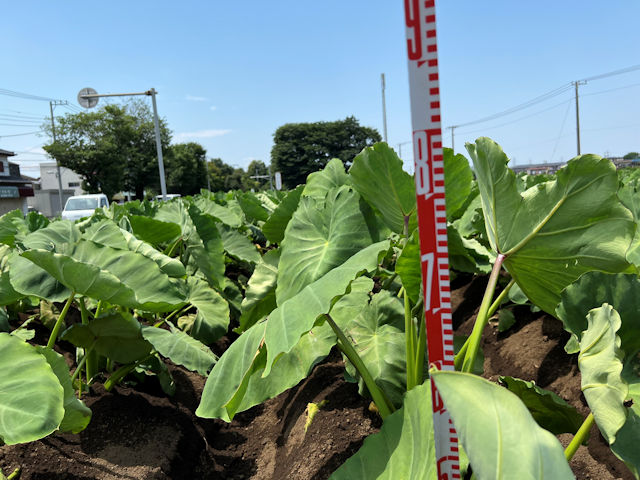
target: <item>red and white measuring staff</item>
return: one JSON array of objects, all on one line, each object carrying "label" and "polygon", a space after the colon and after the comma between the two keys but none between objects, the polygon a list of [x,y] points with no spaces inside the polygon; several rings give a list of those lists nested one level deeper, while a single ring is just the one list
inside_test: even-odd
[{"label": "red and white measuring staff", "polygon": [[[411,103],[416,192],[427,338],[429,363],[442,370],[454,370],[453,330],[450,291],[443,159],[437,51],[435,0],[404,0]],[[433,383],[432,394],[435,449],[439,480],[460,479],[457,436],[449,415]]]}]

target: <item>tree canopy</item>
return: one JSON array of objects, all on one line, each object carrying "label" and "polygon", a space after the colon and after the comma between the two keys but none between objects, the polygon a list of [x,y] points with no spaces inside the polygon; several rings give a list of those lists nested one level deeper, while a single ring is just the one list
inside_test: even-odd
[{"label": "tree canopy", "polygon": [[630,152],[625,155],[624,156],[623,158],[628,160],[631,159],[640,158],[640,153],[638,152]]},{"label": "tree canopy", "polygon": [[334,158],[340,158],[347,166],[362,149],[382,140],[378,131],[372,128],[360,126],[358,120],[351,115],[343,120],[328,122],[300,123],[289,123],[278,128],[274,135],[274,145],[271,152],[271,163],[273,171],[281,171],[283,182],[287,187],[292,188],[299,184],[304,183],[308,174],[324,168],[328,161]]},{"label": "tree canopy", "polygon": [[165,161],[165,166],[167,189],[167,193],[178,193],[182,195],[194,195],[200,192],[200,188],[206,188],[207,180],[206,151],[202,145],[194,142],[175,144],[169,146],[164,157]]},{"label": "tree canopy", "polygon": [[[56,133],[57,141],[43,147],[47,152],[62,165],[78,173],[83,179],[83,189],[91,193],[103,192],[110,198],[119,191],[124,190],[134,191],[137,199],[143,198],[145,188],[159,190],[159,178],[153,116],[147,104],[142,101],[133,101],[124,105],[106,105],[96,111],[68,114],[56,119]],[[171,133],[164,120],[160,120],[161,143],[165,153],[171,139]],[[51,126],[45,123],[44,128],[51,134]]]}]

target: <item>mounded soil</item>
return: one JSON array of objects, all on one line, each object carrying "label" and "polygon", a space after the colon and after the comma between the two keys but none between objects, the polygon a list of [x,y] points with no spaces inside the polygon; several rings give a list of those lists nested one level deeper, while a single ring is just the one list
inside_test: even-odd
[{"label": "mounded soil", "polygon": [[[30,444],[0,447],[0,468],[7,474],[21,466],[23,480],[162,480],[166,479],[301,480],[324,480],[358,449],[366,437],[380,429],[380,419],[369,411],[369,401],[357,395],[357,386],[344,381],[342,359],[334,351],[305,381],[279,396],[238,415],[228,424],[222,421],[200,419],[194,415],[204,384],[203,378],[180,367],[169,365],[177,385],[177,394],[172,398],[167,397],[153,378],[136,386],[120,386],[107,393],[99,382],[83,398],[94,414],[89,427],[78,435],[57,434]],[[503,334],[493,324],[484,332],[485,376],[495,381],[500,374],[536,381],[539,386],[555,392],[586,416],[587,408],[580,390],[580,378],[576,355],[567,355],[563,348],[568,336],[558,321],[541,313],[532,313],[528,307],[515,307],[516,324]],[[634,479],[624,465],[612,453],[594,426],[588,445],[580,447],[570,465],[579,480]],[[486,282],[482,277],[472,281],[460,276],[453,285],[454,323],[458,334],[470,333]],[[305,434],[306,411],[308,402],[318,403],[325,399],[327,403],[319,411]],[[227,339],[214,346],[218,355],[224,350]],[[570,441],[571,435],[560,435],[560,441],[565,445]]]}]

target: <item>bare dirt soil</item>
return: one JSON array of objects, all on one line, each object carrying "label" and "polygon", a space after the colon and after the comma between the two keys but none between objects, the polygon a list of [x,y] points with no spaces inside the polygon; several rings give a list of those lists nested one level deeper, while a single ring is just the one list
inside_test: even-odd
[{"label": "bare dirt soil", "polygon": [[[204,384],[204,378],[178,367],[170,366],[178,387],[175,397],[168,399],[154,379],[135,386],[121,386],[108,393],[98,382],[84,399],[94,414],[88,429],[77,435],[53,435],[40,441],[22,445],[0,447],[0,466],[6,474],[21,466],[23,480],[160,480],[169,479],[298,480],[324,480],[360,447],[367,436],[379,430],[380,419],[368,409],[369,401],[357,396],[357,386],[344,381],[342,359],[334,351],[330,357],[316,368],[311,376],[296,387],[265,403],[240,414],[229,424],[221,421],[200,419],[194,416]],[[484,334],[485,376],[495,381],[499,375],[509,375],[527,380],[535,380],[539,386],[554,391],[586,415],[587,409],[580,391],[580,379],[576,358],[565,353],[563,347],[568,337],[559,321],[541,313],[531,313],[528,307],[515,307],[516,324],[506,332],[498,334],[496,325],[489,326]],[[633,479],[625,467],[610,451],[595,427],[588,446],[581,446],[570,465],[579,480]],[[481,278],[470,281],[460,276],[453,285],[454,321],[459,334],[469,334],[487,280]],[[307,403],[324,401],[328,402],[318,413],[305,434],[304,428]],[[229,344],[230,338],[214,346],[218,355]],[[565,446],[572,436],[563,434],[560,439]]]}]

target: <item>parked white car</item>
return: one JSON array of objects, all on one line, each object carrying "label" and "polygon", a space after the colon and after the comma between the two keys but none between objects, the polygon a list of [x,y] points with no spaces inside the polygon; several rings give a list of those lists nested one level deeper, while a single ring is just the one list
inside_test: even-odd
[{"label": "parked white car", "polygon": [[62,219],[65,219],[74,221],[82,218],[91,216],[96,208],[104,207],[108,207],[109,203],[105,194],[88,194],[86,195],[71,196],[67,201],[61,215]]}]

